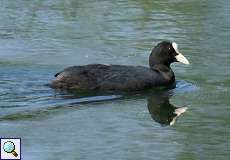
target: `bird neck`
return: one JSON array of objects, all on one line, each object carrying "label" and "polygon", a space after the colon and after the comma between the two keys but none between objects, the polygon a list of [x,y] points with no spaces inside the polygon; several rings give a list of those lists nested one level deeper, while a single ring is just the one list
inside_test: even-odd
[{"label": "bird neck", "polygon": [[165,60],[165,58],[160,57],[156,55],[156,54],[152,52],[149,57],[149,64],[150,68],[160,66],[165,66],[170,69],[170,66],[171,62],[167,60]]},{"label": "bird neck", "polygon": [[175,77],[174,73],[171,68],[172,67],[164,65],[160,64],[162,65],[155,65],[151,66],[151,70],[155,71],[159,73],[170,83],[176,82],[175,81]]},{"label": "bird neck", "polygon": [[163,72],[172,72],[172,70],[170,66],[171,65],[157,64],[153,64],[149,66],[151,67],[150,68],[153,70],[157,70]]},{"label": "bird neck", "polygon": [[156,70],[160,72],[166,72],[164,73],[171,72],[172,72],[172,70],[169,64],[167,67],[167,65],[159,64],[155,64],[157,65],[153,65],[149,67],[153,70]]}]

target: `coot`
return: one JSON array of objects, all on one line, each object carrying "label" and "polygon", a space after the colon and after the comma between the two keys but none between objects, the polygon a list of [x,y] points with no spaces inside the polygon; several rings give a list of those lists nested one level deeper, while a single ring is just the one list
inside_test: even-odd
[{"label": "coot", "polygon": [[163,41],[158,44],[153,48],[151,53],[149,57],[149,67],[139,66],[115,65],[93,64],[79,66],[75,66],[69,67],[60,72],[55,75],[56,78],[50,83],[50,87],[56,89],[60,89],[78,91],[135,91],[152,88],[161,87],[175,87],[175,77],[173,72],[170,66],[171,63],[176,62],[180,62],[184,64],[189,64],[189,62],[178,50],[178,46],[175,42]]}]

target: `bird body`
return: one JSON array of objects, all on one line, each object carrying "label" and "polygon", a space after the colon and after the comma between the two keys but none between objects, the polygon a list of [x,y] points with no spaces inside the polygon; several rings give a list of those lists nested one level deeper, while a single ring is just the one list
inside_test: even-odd
[{"label": "bird body", "polygon": [[174,41],[173,43],[169,42],[163,41],[153,48],[149,58],[149,63],[150,67],[138,66],[116,65],[91,64],[87,65],[69,67],[60,72],[55,75],[56,78],[50,83],[50,87],[57,89],[61,89],[79,91],[90,91],[94,90],[107,91],[134,91],[158,87],[171,87],[175,86],[175,77],[173,72],[170,66],[170,64],[177,61],[185,64],[189,64],[188,60],[178,51],[177,45]]},{"label": "bird body", "polygon": [[68,67],[56,75],[56,80],[53,81],[52,86],[54,88],[58,88],[74,90],[114,90],[114,91],[118,90],[129,91],[140,90],[154,87],[159,86],[168,86],[173,84],[175,80],[173,72],[169,68],[168,72],[164,72],[160,70],[153,70],[149,68],[141,66],[136,66],[114,65],[92,64],[88,65]]}]

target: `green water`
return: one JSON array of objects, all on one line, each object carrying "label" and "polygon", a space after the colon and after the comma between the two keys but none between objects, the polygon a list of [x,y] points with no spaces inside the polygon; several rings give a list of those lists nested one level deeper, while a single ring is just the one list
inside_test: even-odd
[{"label": "green water", "polygon": [[[201,159],[228,160],[230,156],[230,72],[229,68],[230,60],[230,18],[230,1],[226,0],[116,0],[112,1],[74,0],[38,0],[30,1],[0,0],[0,7],[0,137],[22,137],[22,158],[28,160],[87,159],[128,159],[132,160],[147,159],[161,160],[165,159],[192,160]],[[192,65],[172,64],[177,80],[177,89],[163,92],[134,93],[120,96],[85,97],[62,92],[56,92],[45,85],[52,79],[55,73],[67,66],[94,63],[138,65],[148,66],[148,58],[151,48],[162,40],[169,40],[177,42],[180,50],[189,60]],[[165,114],[169,112],[167,108],[186,106],[188,110],[182,114],[172,126],[163,124]],[[154,112],[156,106],[161,107]],[[162,95],[167,97],[162,99]]]}]

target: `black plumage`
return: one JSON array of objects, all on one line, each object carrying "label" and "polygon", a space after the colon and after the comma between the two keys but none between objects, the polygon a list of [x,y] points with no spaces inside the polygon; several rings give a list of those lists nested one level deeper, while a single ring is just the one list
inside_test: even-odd
[{"label": "black plumage", "polygon": [[56,77],[50,84],[51,87],[57,89],[62,89],[78,91],[89,91],[93,90],[108,91],[135,91],[140,90],[157,87],[173,87],[175,84],[175,77],[173,72],[170,66],[171,63],[178,61],[177,56],[180,54],[177,49],[173,43],[164,41],[158,44],[152,51],[149,58],[149,63],[150,67],[138,66],[114,65],[92,64],[80,66],[75,66],[69,67],[58,73],[54,76]]}]

